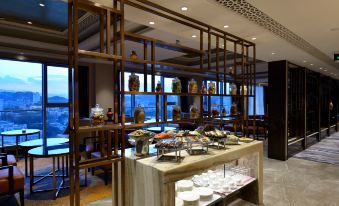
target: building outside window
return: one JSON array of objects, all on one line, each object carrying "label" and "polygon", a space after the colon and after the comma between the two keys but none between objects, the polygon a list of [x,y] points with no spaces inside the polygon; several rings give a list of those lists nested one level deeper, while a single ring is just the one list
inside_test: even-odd
[{"label": "building outside window", "polygon": [[[43,123],[46,124],[48,138],[52,137],[56,137],[64,133],[68,124],[68,68],[56,67],[48,66],[41,63],[37,63],[6,60],[0,60],[0,132],[27,128],[43,130]],[[44,92],[43,79],[47,77],[47,86],[46,91],[48,103],[43,106],[43,94]],[[15,138],[4,138],[4,145],[15,144]],[[43,121],[43,110],[46,109],[46,121]],[[28,138],[34,139],[39,136],[35,135]],[[46,67],[47,73],[45,76],[43,71]]]}]

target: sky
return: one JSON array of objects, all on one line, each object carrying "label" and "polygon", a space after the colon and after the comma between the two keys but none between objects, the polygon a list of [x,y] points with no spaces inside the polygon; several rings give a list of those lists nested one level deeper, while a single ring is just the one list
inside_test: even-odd
[{"label": "sky", "polygon": [[[17,61],[4,60],[0,60],[0,90],[19,91],[26,91],[37,92],[42,93],[42,64],[38,63],[25,62]],[[67,97],[68,87],[68,69],[61,67],[54,67],[48,66],[48,91],[51,96],[58,96]]]}]

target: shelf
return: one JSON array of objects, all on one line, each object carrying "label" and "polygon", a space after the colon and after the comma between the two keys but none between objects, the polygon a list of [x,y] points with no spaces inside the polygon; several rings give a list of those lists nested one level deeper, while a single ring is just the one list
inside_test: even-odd
[{"label": "shelf", "polygon": [[145,36],[138,34],[131,33],[129,32],[125,32],[125,39],[127,40],[131,40],[139,42],[144,40],[148,41],[148,43],[153,42],[151,41],[155,42],[156,47],[158,47],[174,51],[188,53],[203,54],[206,52],[204,51],[177,44],[171,43],[170,43],[156,39]]},{"label": "shelf", "polygon": [[229,97],[254,97],[254,95],[233,95],[215,94],[209,94],[191,93],[178,93],[164,92],[158,93],[160,92],[134,92],[124,91],[126,92],[121,92],[121,94],[130,95],[156,95],[173,96],[212,96]]},{"label": "shelf", "polygon": [[79,8],[83,8],[85,10],[94,12],[99,13],[103,10],[110,11],[112,13],[118,14],[121,15],[121,11],[116,9],[99,4],[91,1],[85,0],[79,0],[78,4]]},{"label": "shelf", "polygon": [[301,141],[305,140],[305,138],[301,138],[296,137],[288,139],[288,145],[291,145]]},{"label": "shelf", "polygon": [[79,132],[82,133],[90,132],[103,131],[109,130],[120,129],[122,128],[122,125],[120,124],[106,124],[102,126],[80,126],[79,128]]},{"label": "shelf", "polygon": [[114,55],[102,53],[90,51],[82,50],[79,49],[78,52],[79,56],[83,56],[95,58],[99,58],[109,60],[114,60],[114,61],[122,59],[121,58],[121,56]]}]

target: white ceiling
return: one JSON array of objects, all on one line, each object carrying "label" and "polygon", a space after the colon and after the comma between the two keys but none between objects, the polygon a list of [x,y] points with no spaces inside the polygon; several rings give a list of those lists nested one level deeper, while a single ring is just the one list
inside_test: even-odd
[{"label": "white ceiling", "polygon": [[[188,16],[246,39],[252,41],[251,37],[256,37],[255,42],[257,46],[257,58],[266,61],[272,61],[286,59],[294,63],[328,75],[333,76],[331,73],[335,73],[339,76],[338,66],[334,66],[315,57],[262,27],[218,3],[214,0],[152,0],[152,2],[159,4],[165,7]],[[301,37],[324,53],[330,58],[333,58],[333,52],[339,50],[339,11],[339,0],[324,0],[320,1],[316,0],[276,0],[272,1],[262,0],[246,0],[250,3]],[[127,20],[146,25],[155,28],[143,34],[163,40],[175,43],[175,40],[180,40],[181,44],[198,49],[199,32],[196,30],[157,16],[130,7],[126,7],[125,14]],[[183,55],[179,53],[166,53],[166,51],[161,51],[168,58]],[[103,4],[111,6],[112,0],[91,0]],[[188,6],[188,11],[184,12],[180,10],[180,6]],[[149,25],[148,21],[154,21],[156,25]],[[320,67],[328,69],[327,72],[319,69]],[[230,25],[227,29],[223,28],[224,25]],[[197,38],[192,38],[193,34],[198,36]],[[135,46],[131,44],[132,49]]]},{"label": "white ceiling", "polygon": [[[257,46],[257,58],[266,61],[270,61],[286,59],[296,64],[307,67],[313,70],[333,76],[331,73],[339,74],[338,69],[332,65],[320,60],[272,33],[264,28],[254,23],[234,12],[219,4],[214,0],[173,0],[169,1],[161,0],[153,0],[153,2],[175,11],[179,12],[188,16],[246,39],[252,41],[251,37],[256,37],[255,42]],[[332,28],[339,27],[337,21],[339,14],[336,10],[339,6],[339,1],[331,0],[320,1],[312,0],[301,0],[295,1],[291,0],[275,1],[270,3],[264,0],[248,0],[255,6],[289,29],[297,34],[329,56],[329,58],[333,58],[333,52],[339,50],[338,31],[328,31]],[[198,34],[196,30],[171,22],[163,18],[137,11],[133,8],[126,8],[126,18],[155,28],[163,31],[168,32],[168,36],[161,35],[162,37],[172,39],[173,35],[181,37],[181,41],[190,45],[199,39],[190,37],[194,34]],[[180,10],[180,6],[188,6],[188,11],[184,12]],[[320,71],[319,67],[328,69],[327,73],[321,70]],[[149,25],[148,21],[154,21],[156,25]],[[102,3],[107,3],[107,0],[96,1]],[[226,29],[222,28],[225,24],[230,26]]]}]

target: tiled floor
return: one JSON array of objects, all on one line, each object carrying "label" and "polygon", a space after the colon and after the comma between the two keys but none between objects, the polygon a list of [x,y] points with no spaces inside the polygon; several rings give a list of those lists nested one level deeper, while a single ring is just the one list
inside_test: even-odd
[{"label": "tiled floor", "polygon": [[[264,158],[264,202],[265,206],[339,206],[339,166],[332,165],[314,162],[293,158],[291,158],[285,162]],[[89,206],[111,206],[110,199],[104,199],[104,200],[94,202]],[[251,206],[254,205],[243,202],[238,202],[231,205],[236,206]]]},{"label": "tiled floor", "polygon": [[[267,206],[339,206],[339,166],[309,161],[295,158],[291,158],[285,162],[264,158],[264,204]],[[89,204],[89,206],[112,206],[110,195],[111,193],[111,186],[104,186],[103,183],[94,186],[93,182],[90,187],[85,188],[82,192],[88,194],[81,197],[83,202],[93,202]],[[68,196],[58,198],[57,200],[37,200],[33,201],[28,199],[26,202],[26,206],[49,205],[69,205],[69,201]],[[231,206],[252,206],[252,204],[241,202],[237,202]],[[100,190],[101,197],[98,198],[95,192]],[[13,200],[10,204],[12,203],[17,201]],[[1,206],[3,202],[0,201]]]}]

